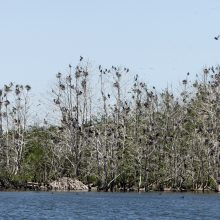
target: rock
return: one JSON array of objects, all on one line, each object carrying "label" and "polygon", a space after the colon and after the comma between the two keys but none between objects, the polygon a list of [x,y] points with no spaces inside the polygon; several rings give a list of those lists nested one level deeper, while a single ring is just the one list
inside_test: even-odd
[{"label": "rock", "polygon": [[62,177],[62,178],[57,179],[59,180],[54,181],[49,184],[53,191],[54,190],[67,191],[67,190],[82,191],[88,191],[88,186],[87,186],[80,181],[79,180],[66,177]]},{"label": "rock", "polygon": [[47,188],[49,187],[42,185],[38,188],[42,191],[47,191],[49,189]]},{"label": "rock", "polygon": [[34,190],[39,190],[40,188],[39,187],[39,183],[31,182],[27,182],[26,187],[27,189]]},{"label": "rock", "polygon": [[166,187],[165,186],[164,191],[172,191],[172,188],[170,187]]}]

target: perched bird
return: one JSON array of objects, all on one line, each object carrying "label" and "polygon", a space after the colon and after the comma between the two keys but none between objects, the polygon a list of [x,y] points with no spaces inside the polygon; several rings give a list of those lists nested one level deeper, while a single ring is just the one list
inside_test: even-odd
[{"label": "perched bird", "polygon": [[219,40],[220,35],[217,36],[213,38],[216,40]]},{"label": "perched bird", "polygon": [[25,87],[28,92],[31,88],[31,86],[27,85]]},{"label": "perched bird", "polygon": [[187,84],[187,80],[183,80],[182,82],[185,86]]},{"label": "perched bird", "polygon": [[77,94],[77,95],[81,95],[82,93],[82,91],[78,91]]},{"label": "perched bird", "polygon": [[62,75],[59,71],[58,74],[56,76],[57,78],[61,78],[61,74]]},{"label": "perched bird", "polygon": [[82,55],[81,57],[80,55],[80,61],[84,60],[83,59]]},{"label": "perched bird", "polygon": [[138,75],[136,73],[136,77],[135,75],[134,79],[136,82],[138,79]]}]

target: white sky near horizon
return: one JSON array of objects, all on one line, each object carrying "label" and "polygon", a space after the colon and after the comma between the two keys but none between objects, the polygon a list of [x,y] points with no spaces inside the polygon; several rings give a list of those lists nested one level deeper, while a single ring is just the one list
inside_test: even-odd
[{"label": "white sky near horizon", "polygon": [[12,81],[16,83],[30,84],[36,97],[46,95],[55,80],[55,73],[67,71],[68,64],[77,65],[80,54],[91,62],[94,68],[100,64],[108,67],[112,65],[129,67],[134,74],[139,74],[141,78],[151,86],[155,86],[160,89],[172,84],[173,88],[178,88],[180,82],[189,71],[192,77],[201,72],[202,67],[220,64],[220,41],[215,41],[214,37],[220,34],[219,26],[220,16],[220,0],[186,0],[182,1],[170,0],[113,0],[109,1],[97,0],[61,0],[40,0],[36,1],[26,0],[0,0],[0,86]]}]

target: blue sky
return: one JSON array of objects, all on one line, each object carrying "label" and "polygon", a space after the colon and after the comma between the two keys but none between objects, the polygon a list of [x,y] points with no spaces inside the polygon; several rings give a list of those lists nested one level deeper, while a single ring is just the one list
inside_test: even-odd
[{"label": "blue sky", "polygon": [[84,56],[95,66],[101,64],[105,66],[115,65],[126,66],[131,69],[152,86],[154,85],[158,88],[164,88],[172,83],[173,87],[177,87],[188,71],[193,75],[200,72],[204,66],[220,64],[220,40],[215,42],[214,37],[220,33],[219,25],[220,17],[220,0],[186,0],[182,1],[170,0],[85,0],[39,0],[35,1],[25,0],[0,0],[0,85],[12,81],[19,83],[30,83],[36,93],[45,93],[55,80],[55,75],[58,71],[65,72],[69,63],[73,65],[77,64],[80,55]]}]

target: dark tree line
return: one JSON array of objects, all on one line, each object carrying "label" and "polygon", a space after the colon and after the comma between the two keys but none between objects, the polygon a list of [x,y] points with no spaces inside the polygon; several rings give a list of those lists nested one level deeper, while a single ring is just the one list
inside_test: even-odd
[{"label": "dark tree line", "polygon": [[60,73],[56,74],[56,84],[53,89],[51,99],[53,103],[56,116],[59,122],[58,124],[51,122],[45,118],[45,124],[41,126],[33,126],[27,121],[31,116],[29,98],[30,86],[8,84],[0,90],[0,171],[1,179],[6,177],[19,181],[27,181],[48,182],[62,176],[76,177],[85,183],[97,186],[99,190],[112,190],[120,189],[125,191],[133,188],[149,190],[162,190],[166,188],[177,190],[194,190],[217,189],[219,175],[220,137],[220,67],[204,68],[202,75],[191,82],[189,72],[182,82],[182,89],[180,94],[175,94],[168,88],[160,92],[140,80],[137,74],[134,77],[132,85],[128,92],[125,92],[124,84],[131,74],[128,68],[115,67],[105,68],[100,65],[97,69],[98,80],[91,79],[92,73],[88,65],[81,57],[78,65],[74,69],[70,64],[68,73],[64,74]]}]

